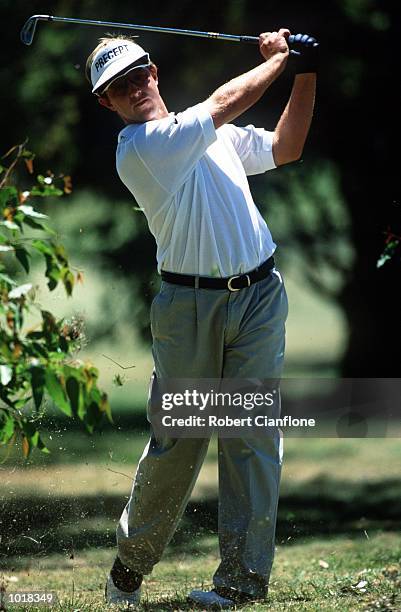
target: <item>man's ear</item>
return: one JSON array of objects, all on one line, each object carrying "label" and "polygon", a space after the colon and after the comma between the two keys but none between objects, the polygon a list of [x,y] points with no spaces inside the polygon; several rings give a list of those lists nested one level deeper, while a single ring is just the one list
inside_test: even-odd
[{"label": "man's ear", "polygon": [[157,85],[158,83],[158,70],[156,65],[155,64],[151,64],[149,68],[150,72],[156,83]]},{"label": "man's ear", "polygon": [[109,109],[110,110],[114,111],[116,110],[113,105],[110,101],[107,95],[106,93],[106,95],[98,96],[97,99],[100,105],[101,105]]}]

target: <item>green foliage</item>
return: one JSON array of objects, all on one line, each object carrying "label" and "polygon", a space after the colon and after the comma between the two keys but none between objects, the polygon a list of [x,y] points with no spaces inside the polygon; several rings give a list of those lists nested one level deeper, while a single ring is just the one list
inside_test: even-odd
[{"label": "green foliage", "polygon": [[260,191],[260,201],[267,201],[266,214],[267,221],[279,246],[280,262],[284,262],[289,267],[296,265],[298,270],[302,270],[302,278],[321,295],[330,300],[337,300],[338,296],[351,273],[355,256],[350,231],[351,221],[349,212],[342,196],[338,173],[333,165],[329,163],[315,162],[307,166],[303,162],[281,169],[281,175],[270,176],[269,192],[265,192],[263,182]]},{"label": "green foliage", "polygon": [[[75,279],[64,247],[56,239],[55,232],[45,223],[46,215],[36,210],[34,206],[40,199],[72,192],[70,177],[55,177],[49,172],[47,176],[37,175],[35,184],[29,189],[22,190],[13,183],[22,163],[32,176],[34,155],[23,143],[11,149],[2,159],[13,159],[8,167],[0,166],[0,373],[0,445],[11,445],[21,437],[23,456],[28,457],[34,447],[48,454],[39,430],[40,420],[44,410],[44,398],[46,393],[58,408],[66,415],[80,419],[90,434],[105,416],[112,421],[107,395],[98,388],[98,370],[91,365],[73,359],[73,353],[80,347],[81,331],[79,324],[58,320],[52,313],[42,309],[35,304],[35,290],[31,283],[18,284],[14,270],[12,255],[27,274],[30,270],[31,258],[36,251],[44,258],[49,290],[54,290],[61,282],[68,296],[72,295]],[[24,323],[27,315],[34,310],[38,312],[39,320],[33,329],[25,329]],[[36,237],[26,237],[26,230],[36,230]]]}]

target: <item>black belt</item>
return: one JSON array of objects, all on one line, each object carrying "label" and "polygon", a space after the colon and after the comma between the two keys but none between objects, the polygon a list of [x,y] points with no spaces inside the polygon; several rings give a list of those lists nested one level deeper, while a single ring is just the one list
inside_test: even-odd
[{"label": "black belt", "polygon": [[161,270],[161,276],[162,280],[170,283],[198,288],[219,289],[227,289],[234,292],[247,287],[267,277],[269,272],[274,266],[274,258],[272,256],[257,268],[247,273],[224,278],[202,277],[190,275],[178,274]]}]

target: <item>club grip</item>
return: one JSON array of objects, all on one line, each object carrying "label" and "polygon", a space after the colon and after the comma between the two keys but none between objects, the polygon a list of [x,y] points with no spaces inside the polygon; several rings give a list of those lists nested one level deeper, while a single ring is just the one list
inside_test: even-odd
[{"label": "club grip", "polygon": [[[288,43],[290,47],[293,44],[298,44],[304,45],[310,47],[316,47],[320,45],[315,38],[310,36],[306,34],[296,34],[288,36]],[[251,44],[255,44],[255,45],[259,44],[259,37],[249,36],[240,36],[234,38],[241,42]]]},{"label": "club grip", "polygon": [[293,35],[288,36],[288,44],[291,45],[295,43],[300,44],[311,47],[315,47],[319,46],[319,44],[315,38],[310,36],[306,34],[297,34]]}]

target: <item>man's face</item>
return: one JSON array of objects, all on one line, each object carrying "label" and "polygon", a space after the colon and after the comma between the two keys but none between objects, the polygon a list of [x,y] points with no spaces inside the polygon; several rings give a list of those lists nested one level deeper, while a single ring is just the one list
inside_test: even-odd
[{"label": "man's face", "polygon": [[168,114],[158,89],[157,72],[156,65],[152,65],[148,68],[138,68],[134,69],[126,75],[116,79],[98,99],[100,104],[118,113],[118,114],[126,124],[135,123],[141,123],[162,118]]}]

